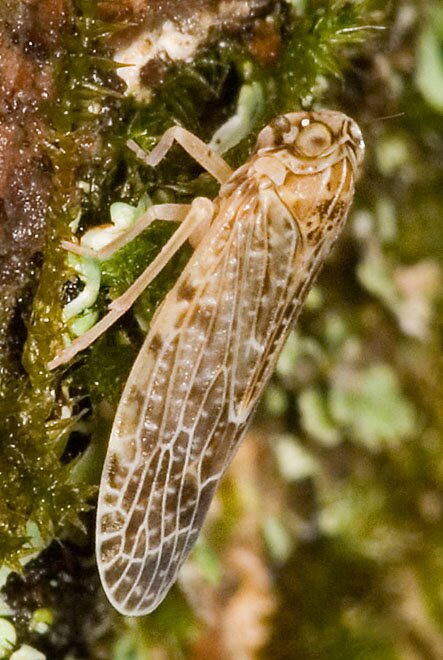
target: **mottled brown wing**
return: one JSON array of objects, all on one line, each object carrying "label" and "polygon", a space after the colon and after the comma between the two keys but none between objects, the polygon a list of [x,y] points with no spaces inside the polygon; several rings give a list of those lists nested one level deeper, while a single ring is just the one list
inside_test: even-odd
[{"label": "mottled brown wing", "polygon": [[111,603],[123,614],[138,615],[152,611],[165,596],[197,538],[218,482],[237,448],[258,397],[243,400],[264,361],[273,359],[273,346],[280,335],[294,286],[294,264],[298,241],[297,225],[272,188],[261,192],[250,183],[223,201],[211,230],[198,247],[181,277],[156,314],[149,334],[134,365],[118,409],[111,437],[100,489],[97,525],[97,560],[103,584]]}]

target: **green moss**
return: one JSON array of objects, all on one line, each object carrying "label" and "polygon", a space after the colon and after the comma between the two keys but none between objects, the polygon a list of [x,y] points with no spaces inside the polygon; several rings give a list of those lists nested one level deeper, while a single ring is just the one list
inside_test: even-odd
[{"label": "green moss", "polygon": [[[77,88],[80,80],[86,82],[97,74],[97,62],[91,62],[91,40],[92,25],[82,20],[80,13],[88,6],[89,10],[94,3],[76,4],[73,21],[68,28],[66,53],[58,60],[61,94],[57,113],[48,113],[56,131],[53,144],[48,146],[48,153],[53,163],[55,192],[47,220],[48,226],[44,262],[38,289],[33,301],[23,362],[27,374],[14,383],[10,383],[0,403],[0,414],[4,422],[0,431],[0,495],[3,508],[0,548],[0,561],[17,568],[19,557],[30,552],[27,529],[30,522],[37,524],[44,543],[63,534],[70,525],[80,526],[79,514],[89,509],[88,502],[95,490],[87,485],[79,485],[71,482],[71,471],[77,461],[66,463],[61,461],[68,437],[79,410],[76,398],[63,383],[63,375],[55,375],[47,371],[47,363],[52,356],[63,330],[62,313],[64,285],[69,276],[65,253],[60,247],[61,240],[71,236],[69,225],[78,212],[78,197],[75,187],[75,171],[80,165],[86,136],[98,128],[96,119],[87,127],[78,128],[83,118],[81,109],[88,100],[83,100],[77,104]],[[72,84],[66,84],[68,64],[70,69],[69,78]]]},{"label": "green moss", "polygon": [[327,89],[327,79],[333,77],[342,77],[349,63],[351,54],[359,44],[363,44],[374,36],[374,31],[379,27],[376,21],[375,10],[381,4],[365,0],[351,2],[344,0],[310,2],[294,5],[293,20],[288,31],[289,37],[281,60],[280,71],[285,111],[291,111],[301,106],[308,108],[320,99]]}]

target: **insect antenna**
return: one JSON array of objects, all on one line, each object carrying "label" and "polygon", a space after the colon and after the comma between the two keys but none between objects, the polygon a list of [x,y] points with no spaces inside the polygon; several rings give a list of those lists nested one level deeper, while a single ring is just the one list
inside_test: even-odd
[{"label": "insect antenna", "polygon": [[393,119],[401,117],[407,114],[404,112],[400,112],[392,114],[378,117],[377,117],[364,121],[360,122],[365,125],[371,124],[377,122]]}]

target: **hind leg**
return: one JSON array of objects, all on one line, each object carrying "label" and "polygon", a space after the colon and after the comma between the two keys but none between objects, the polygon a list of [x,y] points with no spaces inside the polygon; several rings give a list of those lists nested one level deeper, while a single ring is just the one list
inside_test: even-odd
[{"label": "hind leg", "polygon": [[84,350],[120,318],[132,305],[141,293],[147,287],[184,243],[201,227],[209,225],[214,215],[214,206],[208,198],[196,198],[189,209],[187,214],[181,225],[152,262],[146,269],[124,293],[110,304],[108,313],[88,331],[73,341],[71,345],[60,351],[48,364],[48,369],[51,370],[69,361],[80,351]]}]

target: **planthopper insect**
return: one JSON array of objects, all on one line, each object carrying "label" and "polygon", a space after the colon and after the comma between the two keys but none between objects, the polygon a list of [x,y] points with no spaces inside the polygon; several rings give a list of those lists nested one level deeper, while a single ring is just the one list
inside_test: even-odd
[{"label": "planthopper insect", "polygon": [[238,447],[281,350],[317,274],[343,226],[353,198],[355,179],[365,151],[360,129],[352,119],[336,111],[296,112],[275,118],[259,135],[255,153],[235,172],[203,142],[179,126],[169,129],[148,156],[133,143],[129,145],[152,167],[162,159],[175,140],[222,184],[216,199],[196,198],[191,206],[168,204],[152,206],[133,229],[96,253],[68,244],[67,249],[105,259],[157,219],[182,221],[172,238],[136,282],[118,299],[113,302],[104,318],[55,357],[48,367],[54,368],[84,349],[124,313],[175,252],[188,238],[196,248],[182,274],[157,310],[147,336],[129,376],[115,418],[100,485],[97,519],[97,561],[102,583],[110,602],[124,615],[141,615],[154,610],[166,595],[197,538],[217,485]]}]

